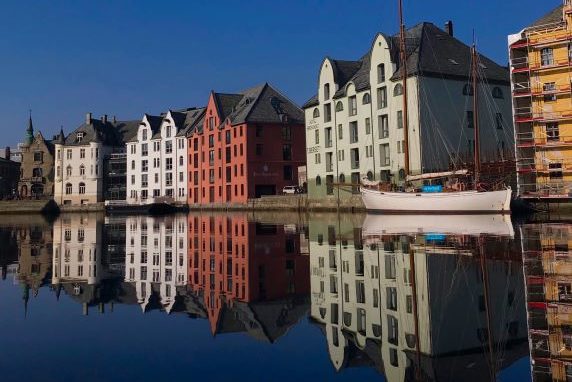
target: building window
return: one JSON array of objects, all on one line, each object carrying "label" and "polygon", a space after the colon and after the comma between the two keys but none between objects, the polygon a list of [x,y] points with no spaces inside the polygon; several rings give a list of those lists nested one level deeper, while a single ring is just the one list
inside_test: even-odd
[{"label": "building window", "polygon": [[404,127],[403,122],[403,112],[401,111],[397,111],[397,127],[398,129],[402,129]]},{"label": "building window", "polygon": [[394,345],[398,345],[398,320],[394,317],[388,314],[387,318],[388,336],[387,341],[392,344]]},{"label": "building window", "polygon": [[[328,172],[332,172],[333,170],[333,153],[331,152],[327,152],[326,155],[326,171]],[[332,178],[332,182],[333,184],[333,180]]]},{"label": "building window", "polygon": [[71,166],[67,166],[66,169],[66,176],[72,176],[72,168]]},{"label": "building window", "polygon": [[494,87],[492,92],[492,96],[497,99],[503,99],[504,97],[503,93],[500,87]]},{"label": "building window", "polygon": [[172,141],[169,141],[165,142],[166,153],[168,154],[172,153]]},{"label": "building window", "polygon": [[403,94],[403,85],[401,84],[396,84],[394,88],[393,95],[395,96],[399,96]]},{"label": "building window", "polygon": [[[282,129],[282,139],[288,141],[292,139],[292,131],[290,126],[283,126]],[[241,143],[241,147],[242,149],[242,145]]]},{"label": "building window", "polygon": [[557,97],[555,93],[556,89],[556,84],[555,82],[552,82],[548,83],[544,83],[543,85],[544,99],[545,102],[549,102],[556,101]]},{"label": "building window", "polygon": [[387,89],[386,87],[382,87],[377,89],[377,107],[378,109],[382,109],[387,107]]},{"label": "building window", "polygon": [[559,141],[559,124],[556,122],[546,123],[546,132],[547,140],[550,141]]},{"label": "building window", "polygon": [[380,165],[383,166],[389,166],[390,164],[390,147],[389,143],[385,143],[387,144],[382,144],[379,146],[380,152]]},{"label": "building window", "polygon": [[67,182],[65,189],[66,194],[68,195],[72,194],[72,184],[68,183]]},{"label": "building window", "polygon": [[357,121],[355,121],[349,123],[350,135],[350,143],[354,143],[358,142],[358,125]]},{"label": "building window", "polygon": [[173,178],[172,173],[167,173],[165,174],[166,182],[166,186],[172,186],[173,182]]},{"label": "building window", "polygon": [[328,127],[324,129],[325,133],[325,147],[328,148],[332,147],[332,133],[331,135],[332,128],[330,127]]},{"label": "building window", "polygon": [[551,180],[554,179],[563,179],[562,164],[563,163],[550,163],[549,166],[549,177]]},{"label": "building window", "polygon": [[364,105],[372,103],[371,102],[371,97],[369,93],[365,93],[363,96],[362,100],[362,104]]},{"label": "building window", "polygon": [[257,156],[259,156],[263,155],[263,145],[261,144],[256,144],[255,148],[255,152]]},{"label": "building window", "polygon": [[468,111],[466,112],[467,124],[467,128],[474,128],[474,116],[473,111]]},{"label": "building window", "polygon": [[388,139],[389,135],[388,115],[380,115],[382,116],[378,116],[378,138],[382,139],[387,137]]},{"label": "building window", "polygon": [[81,148],[83,149],[80,149],[80,159],[84,159],[85,157],[85,149]]},{"label": "building window", "polygon": [[473,96],[474,94],[474,90],[471,84],[465,84],[463,88],[462,94],[466,96]]},{"label": "building window", "polygon": [[319,136],[320,138],[319,131],[317,128],[315,131],[315,144],[319,144],[320,141]]},{"label": "building window", "polygon": [[83,182],[79,184],[79,194],[85,194],[85,182],[84,184]]},{"label": "building window", "polygon": [[321,157],[320,153],[315,153],[315,164],[320,164],[321,162]]},{"label": "building window", "polygon": [[66,156],[67,160],[71,160],[72,158],[72,151],[71,149],[67,149],[66,152]]},{"label": "building window", "polygon": [[343,126],[342,124],[338,124],[338,135],[337,139],[339,140],[343,139]]},{"label": "building window", "polygon": [[82,141],[84,137],[84,132],[78,132],[76,136],[77,140],[78,143]]},{"label": "building window", "polygon": [[167,126],[166,129],[166,138],[170,138],[171,136],[171,126]]},{"label": "building window", "polygon": [[360,161],[359,150],[358,148],[355,148],[350,150],[351,168],[354,169],[359,169],[360,165]]},{"label": "building window", "polygon": [[148,170],[148,161],[146,160],[142,160],[141,171],[143,172],[147,172]]},{"label": "building window", "polygon": [[541,51],[541,65],[543,66],[547,66],[554,65],[554,60],[553,49],[551,48],[543,48]]},{"label": "building window", "polygon": [[325,100],[329,100],[330,98],[330,84],[325,84],[324,87],[324,98]]},{"label": "building window", "polygon": [[148,174],[142,174],[141,177],[141,181],[142,179],[141,183],[142,187],[148,187]]},{"label": "building window", "polygon": [[370,118],[366,118],[365,121],[365,131],[366,135],[369,135],[371,132],[371,122]]},{"label": "building window", "polygon": [[283,167],[283,179],[286,181],[292,181],[293,179],[293,173],[292,166],[288,165]]},{"label": "building window", "polygon": [[84,176],[85,174],[85,167],[82,163],[82,165],[80,165],[79,170],[81,176]]},{"label": "building window", "polygon": [[385,82],[385,66],[384,64],[380,64],[378,65],[377,66],[377,83],[381,83]]},{"label": "building window", "polygon": [[496,127],[497,129],[502,130],[503,128],[503,117],[502,113],[496,113],[496,118],[495,116],[496,123]]},{"label": "building window", "polygon": [[349,107],[348,114],[349,112],[349,116],[353,116],[357,115],[357,101],[356,96],[352,96],[348,98]]},{"label": "building window", "polygon": [[394,287],[387,287],[386,290],[387,303],[386,307],[390,310],[397,311],[397,289]]},{"label": "building window", "polygon": [[148,130],[144,129],[142,131],[142,139],[143,141],[147,140],[147,131]]},{"label": "building window", "polygon": [[320,113],[318,108],[314,108],[313,113],[313,118],[317,118],[320,117]]},{"label": "building window", "polygon": [[321,178],[318,174],[318,176],[316,176],[316,184],[317,186],[321,186]]},{"label": "building window", "polygon": [[330,122],[331,120],[331,103],[330,105],[329,103],[324,105],[324,122]]},{"label": "building window", "polygon": [[338,112],[343,111],[344,107],[343,109],[343,103],[341,101],[337,101],[335,109],[337,113]]},{"label": "building window", "polygon": [[292,160],[292,154],[291,145],[289,144],[284,144],[283,147],[283,160]]},{"label": "building window", "polygon": [[148,154],[148,144],[146,143],[144,144],[142,144],[142,154],[140,155],[144,156],[147,156]]}]

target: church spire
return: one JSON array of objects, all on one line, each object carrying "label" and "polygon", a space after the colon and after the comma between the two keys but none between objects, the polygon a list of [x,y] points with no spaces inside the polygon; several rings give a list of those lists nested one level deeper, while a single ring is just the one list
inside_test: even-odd
[{"label": "church spire", "polygon": [[26,142],[28,145],[32,143],[34,139],[34,132],[31,112],[31,108],[29,111],[29,120],[28,127],[26,131]]}]

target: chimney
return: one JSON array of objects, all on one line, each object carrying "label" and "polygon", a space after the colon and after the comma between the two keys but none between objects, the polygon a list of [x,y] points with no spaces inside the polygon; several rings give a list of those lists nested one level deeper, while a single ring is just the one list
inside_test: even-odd
[{"label": "chimney", "polygon": [[445,32],[451,36],[453,37],[454,35],[454,31],[453,22],[450,20],[445,23]]},{"label": "chimney", "polygon": [[113,123],[115,124],[117,121],[115,114],[112,119]]},{"label": "chimney", "polygon": [[105,124],[107,123],[107,117],[109,117],[105,114],[104,114],[101,119],[102,123]]},{"label": "chimney", "polygon": [[90,123],[91,125],[92,119],[92,113],[90,112],[86,114],[86,118],[85,123],[89,125]]},{"label": "chimney", "polygon": [[9,146],[8,145],[5,149],[5,159],[10,160],[11,156],[11,151]]}]

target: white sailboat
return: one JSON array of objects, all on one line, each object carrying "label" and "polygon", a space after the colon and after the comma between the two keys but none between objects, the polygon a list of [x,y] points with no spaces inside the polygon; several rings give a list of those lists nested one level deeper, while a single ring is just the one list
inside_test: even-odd
[{"label": "white sailboat", "polygon": [[[379,183],[362,179],[360,190],[363,202],[368,212],[400,213],[470,213],[474,214],[505,213],[510,213],[510,204],[512,196],[512,191],[509,186],[504,189],[492,191],[478,191],[480,166],[479,125],[478,113],[477,68],[477,55],[475,46],[473,46],[473,54],[472,75],[474,94],[473,100],[475,140],[474,149],[474,191],[420,192],[413,191],[391,192],[380,190]],[[404,167],[407,182],[422,180],[443,178],[453,176],[465,175],[468,170],[462,170],[440,173],[424,174],[411,177],[409,169],[408,108],[407,85],[407,59],[405,41],[405,25],[403,21],[403,13],[402,0],[399,0],[400,24],[400,47],[403,94],[404,154],[405,158]]]}]

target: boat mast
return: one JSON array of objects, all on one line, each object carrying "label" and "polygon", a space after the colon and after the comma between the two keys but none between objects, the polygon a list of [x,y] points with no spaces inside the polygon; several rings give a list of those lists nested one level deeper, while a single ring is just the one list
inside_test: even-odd
[{"label": "boat mast", "polygon": [[478,55],[475,42],[473,42],[472,51],[472,77],[473,99],[473,116],[474,138],[474,185],[475,191],[478,187],[481,167],[480,150],[479,118],[478,99]]},{"label": "boat mast", "polygon": [[402,120],[404,131],[404,138],[403,151],[405,160],[404,163],[405,179],[410,173],[409,143],[408,118],[408,103],[407,80],[407,55],[406,50],[405,27],[403,13],[403,0],[399,0],[400,42],[400,58],[403,93],[403,105]]}]

